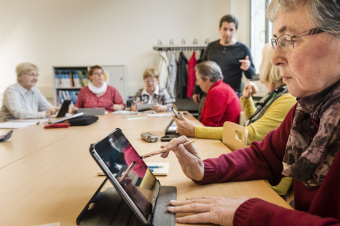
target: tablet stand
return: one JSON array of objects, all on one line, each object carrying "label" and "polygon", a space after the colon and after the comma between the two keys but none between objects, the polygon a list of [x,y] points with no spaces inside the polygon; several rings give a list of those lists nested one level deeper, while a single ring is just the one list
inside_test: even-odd
[{"label": "tablet stand", "polygon": [[[126,203],[117,192],[114,187],[108,187],[105,191],[101,191],[108,179],[107,176],[85,207],[76,219],[77,224],[83,226],[97,225],[134,226],[143,226],[143,224],[132,211]],[[175,226],[175,214],[170,213],[166,210],[170,200],[176,199],[177,191],[176,187],[172,186],[161,186],[159,196],[157,200],[156,208],[154,214],[153,225],[158,226]]]}]

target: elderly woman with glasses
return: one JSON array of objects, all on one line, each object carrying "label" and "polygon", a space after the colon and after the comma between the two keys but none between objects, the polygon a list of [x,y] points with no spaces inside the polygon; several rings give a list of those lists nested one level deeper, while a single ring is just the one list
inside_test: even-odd
[{"label": "elderly woman with glasses", "polygon": [[[164,146],[169,149],[173,148],[185,175],[199,184],[220,183],[231,181],[266,179],[272,184],[278,183],[283,175],[292,177],[294,186],[295,210],[286,209],[257,198],[211,197],[192,198],[182,201],[171,201],[167,211],[175,213],[193,213],[176,219],[180,223],[211,223],[225,225],[340,225],[340,129],[340,23],[340,2],[333,0],[272,0],[268,8],[268,17],[273,23],[274,38],[272,42],[275,50],[272,59],[272,64],[281,67],[283,82],[287,84],[289,92],[297,98],[297,104],[290,110],[278,129],[272,131],[260,142],[254,142],[247,148],[241,149],[214,159],[201,160],[194,145],[182,146],[188,139],[184,136],[174,139]],[[169,153],[165,153],[161,156],[166,157]]]},{"label": "elderly woman with glasses", "polygon": [[39,73],[39,68],[35,65],[29,62],[25,62],[19,64],[16,68],[17,79],[17,83],[10,86],[6,89],[4,94],[3,105],[1,109],[0,116],[0,120],[15,119],[24,119],[43,118],[51,116],[57,112],[58,108],[51,105],[48,101],[42,94],[35,86],[38,80]]},{"label": "elderly woman with glasses", "polygon": [[159,74],[157,70],[154,68],[148,68],[144,71],[143,76],[143,78],[145,86],[145,88],[139,89],[136,93],[136,94],[133,98],[133,102],[131,108],[132,111],[137,111],[137,106],[145,104],[149,104],[150,108],[150,110],[153,110],[157,112],[163,112],[170,111],[171,109],[172,104],[170,98],[170,97],[166,89],[162,87],[159,87],[158,82],[158,78]]}]

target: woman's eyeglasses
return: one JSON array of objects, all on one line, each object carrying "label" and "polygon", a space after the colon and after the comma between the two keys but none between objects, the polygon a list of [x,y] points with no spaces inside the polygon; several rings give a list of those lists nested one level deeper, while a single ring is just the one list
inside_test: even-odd
[{"label": "woman's eyeglasses", "polygon": [[151,80],[143,80],[148,83],[154,83],[158,81],[155,79]]},{"label": "woman's eyeglasses", "polygon": [[292,36],[287,34],[284,34],[279,37],[275,39],[271,39],[271,43],[274,50],[278,46],[282,49],[286,51],[288,51],[294,48],[294,44],[295,38],[304,36],[308,36],[324,32],[321,28],[314,28],[307,31],[302,32]]}]

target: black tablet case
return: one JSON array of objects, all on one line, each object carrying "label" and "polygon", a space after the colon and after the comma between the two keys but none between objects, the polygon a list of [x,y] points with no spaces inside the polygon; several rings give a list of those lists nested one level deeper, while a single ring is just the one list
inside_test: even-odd
[{"label": "black tablet case", "polygon": [[[126,203],[117,192],[114,187],[109,187],[104,191],[100,191],[108,179],[107,177],[83,210],[77,219],[77,224],[83,226],[90,226],[94,225],[103,226],[143,226],[143,224],[132,211]],[[173,186],[161,186],[155,209],[153,221],[153,225],[158,226],[171,226],[175,225],[175,214],[170,213],[166,210],[170,200],[175,200],[177,195],[177,189]]]}]

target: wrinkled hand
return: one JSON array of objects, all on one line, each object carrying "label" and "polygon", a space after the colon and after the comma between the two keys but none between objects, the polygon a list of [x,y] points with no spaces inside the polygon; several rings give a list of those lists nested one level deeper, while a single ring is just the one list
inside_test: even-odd
[{"label": "wrinkled hand", "polygon": [[241,204],[250,198],[244,197],[237,198],[223,197],[202,197],[198,198],[188,198],[184,201],[170,200],[171,207],[168,207],[168,211],[174,213],[195,213],[195,214],[177,218],[177,223],[189,223],[193,224],[202,223],[209,223],[221,225],[228,225],[232,226],[235,213],[237,209]]},{"label": "wrinkled hand", "polygon": [[70,112],[72,114],[74,114],[78,112],[78,108],[73,106],[72,105]]},{"label": "wrinkled hand", "polygon": [[182,112],[179,114],[179,118],[181,119],[177,119],[175,116],[174,121],[176,122],[177,126],[177,130],[181,136],[182,135],[183,135],[191,137],[195,137],[195,129],[196,125],[191,121],[184,117],[184,116]]},{"label": "wrinkled hand", "polygon": [[149,109],[156,111],[157,112],[161,112],[166,111],[163,105],[158,104],[151,106],[151,108]]},{"label": "wrinkled hand", "polygon": [[137,111],[137,107],[138,105],[142,105],[144,103],[142,101],[137,103],[136,104],[131,106],[131,111]]},{"label": "wrinkled hand", "polygon": [[249,56],[246,56],[244,60],[239,60],[239,61],[241,64],[240,68],[244,71],[247,71],[250,66],[250,64],[251,64],[249,60]]},{"label": "wrinkled hand", "polygon": [[254,85],[256,84],[250,81],[245,87],[243,91],[243,92],[242,96],[246,99],[247,99],[252,96],[258,92],[258,89],[256,85]]},{"label": "wrinkled hand", "polygon": [[116,111],[123,110],[124,109],[124,105],[122,104],[115,104],[112,106],[112,110]]},{"label": "wrinkled hand", "polygon": [[193,94],[192,98],[195,103],[198,104],[200,103],[201,99],[200,98],[200,94]]},{"label": "wrinkled hand", "polygon": [[60,108],[54,107],[49,108],[46,112],[46,117],[49,117],[55,114],[56,114],[59,109]]},{"label": "wrinkled hand", "polygon": [[[185,136],[180,136],[182,137],[172,139],[169,143],[166,143],[163,147],[173,151],[175,154],[178,160],[184,174],[190,179],[198,181],[202,180],[204,175],[204,166],[203,162],[198,153],[195,146],[193,144],[189,144],[184,147],[182,144],[190,140]],[[161,157],[166,158],[170,152],[166,152],[162,154],[161,153]]]}]

